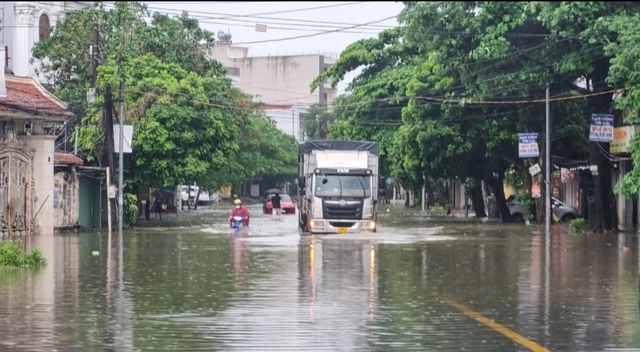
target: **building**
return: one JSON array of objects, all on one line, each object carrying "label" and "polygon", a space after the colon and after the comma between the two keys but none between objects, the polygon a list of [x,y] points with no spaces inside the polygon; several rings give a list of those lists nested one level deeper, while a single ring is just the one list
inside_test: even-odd
[{"label": "building", "polygon": [[232,44],[230,33],[218,32],[218,40],[211,52],[211,57],[221,63],[236,87],[255,97],[266,104],[266,112],[276,123],[279,128],[286,133],[295,136],[298,141],[302,141],[304,137],[301,131],[301,123],[307,110],[312,104],[321,103],[331,103],[337,94],[337,89],[332,88],[328,82],[324,82],[316,91],[310,93],[310,85],[312,81],[335,62],[338,54],[322,53],[270,55],[249,56],[249,48]]},{"label": "building", "polygon": [[31,63],[31,52],[35,44],[50,37],[51,29],[71,11],[95,5],[95,2],[81,2],[77,1],[61,2],[28,2],[2,2],[1,39],[6,51],[4,55],[5,61],[5,67],[9,67],[16,76],[26,77],[34,74],[38,63]]},{"label": "building", "polygon": [[[66,105],[42,87],[34,77],[20,77],[4,73],[9,71],[5,68],[0,76],[0,231],[1,237],[12,237],[35,233],[53,233],[54,223],[54,154],[55,130],[50,127],[65,122],[74,116],[67,109]],[[0,48],[0,55],[4,55],[4,48]]]}]

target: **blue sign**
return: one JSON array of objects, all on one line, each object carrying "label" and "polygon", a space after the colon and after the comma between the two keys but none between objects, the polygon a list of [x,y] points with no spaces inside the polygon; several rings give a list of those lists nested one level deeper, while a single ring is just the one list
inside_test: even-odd
[{"label": "blue sign", "polygon": [[613,141],[614,123],[614,115],[610,114],[591,114],[590,130],[589,139],[592,142],[599,142],[610,143]]},{"label": "blue sign", "polygon": [[392,183],[392,177],[391,179],[390,177],[386,179],[386,183],[387,185],[391,185]]},{"label": "blue sign", "polygon": [[538,133],[518,133],[519,149],[519,158],[535,158],[540,156],[537,138],[538,140]]}]

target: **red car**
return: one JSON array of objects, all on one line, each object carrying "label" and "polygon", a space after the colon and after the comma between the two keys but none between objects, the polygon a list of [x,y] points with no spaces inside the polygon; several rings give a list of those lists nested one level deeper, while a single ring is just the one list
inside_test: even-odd
[{"label": "red car", "polygon": [[[280,194],[281,200],[281,213],[286,214],[295,214],[295,205],[293,201],[289,195],[285,194]],[[271,201],[272,193],[263,201],[263,210],[264,214],[271,215],[273,207]]]}]

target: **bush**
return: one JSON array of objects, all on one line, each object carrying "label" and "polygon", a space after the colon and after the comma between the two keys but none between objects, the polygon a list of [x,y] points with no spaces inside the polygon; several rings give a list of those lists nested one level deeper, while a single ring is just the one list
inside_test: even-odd
[{"label": "bush", "polygon": [[123,228],[128,229],[136,225],[140,215],[140,212],[138,204],[138,199],[136,195],[127,193],[124,194],[123,217],[124,217],[123,222]]},{"label": "bush", "polygon": [[570,231],[575,234],[580,234],[584,232],[583,228],[585,224],[585,219],[581,218],[577,218],[572,220],[569,224]]},{"label": "bush", "polygon": [[25,254],[20,240],[16,240],[14,241],[6,241],[0,242],[0,266],[6,266],[22,268],[41,268],[46,266],[46,259],[38,249],[35,249]]},{"label": "bush", "polygon": [[522,195],[518,201],[518,205],[522,206],[523,208],[528,210],[528,214],[525,216],[525,220],[527,220],[532,221],[536,219],[536,200],[528,193],[526,193]]}]

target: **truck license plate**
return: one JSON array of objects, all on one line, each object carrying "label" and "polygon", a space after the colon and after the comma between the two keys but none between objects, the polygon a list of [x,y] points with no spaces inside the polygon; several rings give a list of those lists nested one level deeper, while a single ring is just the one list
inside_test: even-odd
[{"label": "truck license plate", "polygon": [[337,228],[337,232],[340,234],[343,234],[348,233],[348,228],[340,227],[341,228]]}]

